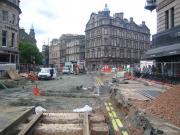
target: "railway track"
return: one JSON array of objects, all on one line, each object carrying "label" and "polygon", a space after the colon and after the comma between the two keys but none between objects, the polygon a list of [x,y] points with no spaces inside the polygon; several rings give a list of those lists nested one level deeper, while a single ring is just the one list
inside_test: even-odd
[{"label": "railway track", "polygon": [[34,128],[32,127],[35,126],[38,121],[42,116],[42,113],[37,115],[34,114],[35,110],[35,109],[36,108],[32,107],[30,108],[21,114],[21,115],[14,119],[15,120],[4,129],[1,132],[0,130],[0,135],[26,135],[29,131],[30,133],[30,129]]},{"label": "railway track", "polygon": [[[105,123],[105,119],[103,119],[97,122],[93,123],[91,120],[94,115],[91,116],[87,113],[76,113],[68,111],[63,111],[45,112],[37,114],[35,114],[35,108],[33,107],[26,111],[14,120],[11,124],[1,131],[0,130],[0,135],[91,135],[91,132],[93,132],[97,135],[101,132],[102,133],[106,133],[103,135],[108,135],[108,131],[109,132],[107,123]],[[94,124],[99,127],[98,131],[96,128],[90,127]]]},{"label": "railway track", "polygon": [[140,94],[146,97],[151,100],[153,100],[157,98],[152,96],[151,95],[144,91],[138,91]]}]

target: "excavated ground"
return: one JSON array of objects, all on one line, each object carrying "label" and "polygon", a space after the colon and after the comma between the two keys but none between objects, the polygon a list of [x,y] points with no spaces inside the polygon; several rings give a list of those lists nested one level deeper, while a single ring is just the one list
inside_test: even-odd
[{"label": "excavated ground", "polygon": [[[18,88],[9,89],[0,91],[0,109],[7,108],[3,110],[0,114],[0,121],[3,120],[4,124],[0,125],[0,129],[4,127],[8,123],[19,113],[24,110],[24,106],[41,106],[49,110],[71,110],[77,108],[83,107],[85,105],[89,105],[95,110],[101,113],[105,114],[105,110],[101,111],[104,107],[104,102],[108,101],[112,102],[118,115],[123,122],[123,124],[128,130],[129,134],[138,135],[147,135],[151,134],[154,135],[167,134],[176,135],[180,134],[180,129],[179,131],[180,123],[180,87],[178,86],[174,88],[169,90],[165,90],[163,86],[158,88],[153,86],[149,86],[133,80],[125,81],[126,83],[119,82],[113,83],[114,74],[104,74],[101,73],[97,74],[79,75],[80,76],[72,75],[68,75],[62,76],[62,78],[58,80],[40,81],[37,82],[40,91],[42,96],[38,97],[33,94],[33,89],[35,85],[30,83],[22,87]],[[100,98],[95,97],[95,92],[97,95],[97,89],[93,86],[97,86],[95,80],[95,76],[99,77],[103,82],[105,86],[100,87]],[[151,100],[142,94],[142,92],[146,92],[154,96],[157,99]],[[112,134],[111,127],[110,125],[110,134]],[[80,127],[77,132],[81,131]],[[45,125],[40,126],[45,128]],[[108,118],[108,115],[105,116]]]},{"label": "excavated ground", "polygon": [[[119,83],[118,81],[112,84],[113,81],[112,78],[114,75],[110,75],[106,74],[105,77],[104,82],[108,82],[108,80],[112,87],[111,94],[111,103],[112,101],[118,114],[122,120],[125,126],[128,130],[129,134],[138,135],[170,135],[168,134],[175,135],[179,135],[180,133],[180,124],[179,126],[180,114],[180,87],[178,86],[169,90],[165,89],[167,87],[159,86],[157,87],[153,85],[149,85],[139,82],[131,80],[125,81],[126,82],[125,84],[121,82]],[[149,94],[153,96],[155,99],[150,99],[144,95],[144,92]]]},{"label": "excavated ground", "polygon": [[94,91],[93,88],[95,85],[95,80],[93,75],[63,75],[57,80],[50,80],[38,81],[37,84],[42,96],[35,96],[33,93],[33,89],[35,86],[35,84],[30,82],[17,88],[6,89],[0,90],[0,110],[4,110],[0,112],[0,121],[3,121],[3,124],[0,125],[0,129],[4,128],[8,124],[19,114],[24,111],[24,108],[31,106],[41,106],[46,109],[49,110],[72,110],[77,108],[81,108],[87,105],[91,106],[93,109],[97,109],[101,107],[102,105],[101,101],[94,95]]}]

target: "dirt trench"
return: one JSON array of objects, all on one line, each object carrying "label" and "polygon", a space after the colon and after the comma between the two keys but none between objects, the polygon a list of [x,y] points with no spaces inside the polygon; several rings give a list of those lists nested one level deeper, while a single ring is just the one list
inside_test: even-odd
[{"label": "dirt trench", "polygon": [[180,133],[180,128],[168,123],[168,122],[157,117],[154,117],[151,113],[147,113],[145,109],[146,108],[147,108],[151,101],[146,101],[130,99],[127,99],[121,95],[117,97],[117,95],[116,90],[112,92],[111,99],[115,107],[125,126],[128,131],[129,135],[179,135]]}]

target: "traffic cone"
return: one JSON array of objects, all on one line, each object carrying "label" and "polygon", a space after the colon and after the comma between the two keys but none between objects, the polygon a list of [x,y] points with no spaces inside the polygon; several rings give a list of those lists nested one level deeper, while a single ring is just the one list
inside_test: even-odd
[{"label": "traffic cone", "polygon": [[36,84],[33,90],[34,95],[37,96],[41,96],[41,94],[38,87],[37,88],[37,84]]}]

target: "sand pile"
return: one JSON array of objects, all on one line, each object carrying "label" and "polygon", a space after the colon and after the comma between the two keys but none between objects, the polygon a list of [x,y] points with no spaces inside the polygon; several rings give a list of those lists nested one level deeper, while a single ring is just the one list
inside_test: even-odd
[{"label": "sand pile", "polygon": [[168,90],[162,94],[156,99],[149,104],[146,109],[147,112],[152,114],[157,117],[168,121],[173,124],[174,124],[179,127],[180,127],[180,85],[177,86],[173,88]]}]

